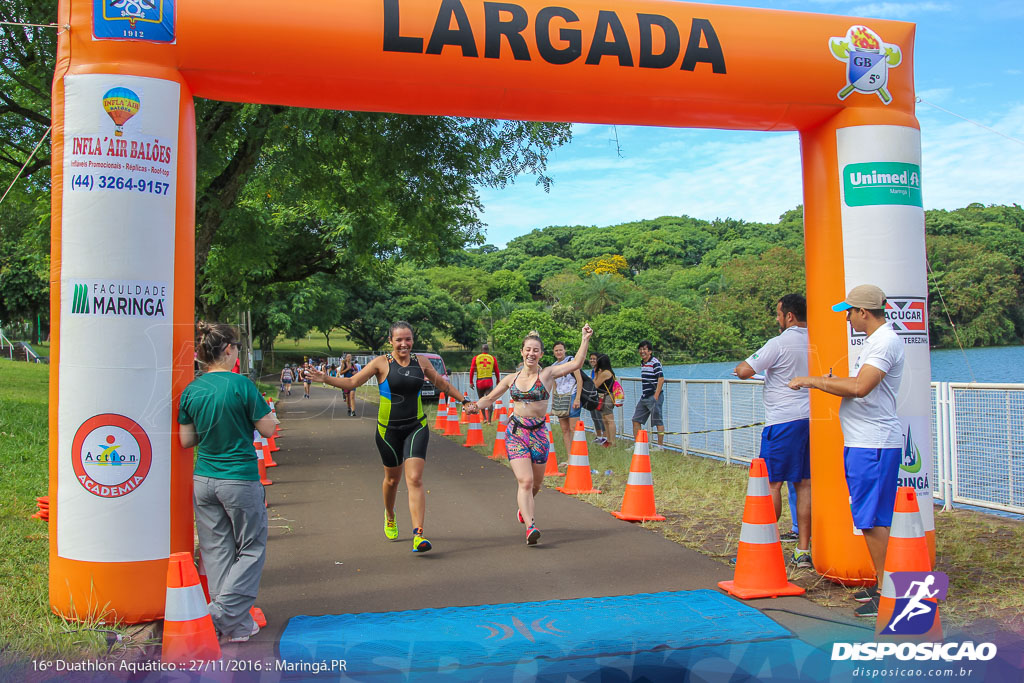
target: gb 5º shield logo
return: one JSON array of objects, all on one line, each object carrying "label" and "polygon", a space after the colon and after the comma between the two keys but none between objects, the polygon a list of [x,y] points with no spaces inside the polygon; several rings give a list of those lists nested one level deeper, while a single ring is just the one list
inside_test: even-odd
[{"label": "gb 5\u00ba shield logo", "polygon": [[920,635],[929,632],[935,622],[937,614],[937,601],[946,599],[949,581],[947,575],[941,572],[893,572],[891,576],[895,597],[893,614],[881,634]]},{"label": "gb 5\u00ba shield logo", "polygon": [[829,41],[830,51],[836,59],[847,63],[847,85],[838,92],[838,99],[844,100],[855,91],[863,93],[876,93],[883,103],[887,105],[893,100],[886,87],[889,67],[898,67],[902,61],[902,51],[897,45],[884,43],[876,32],[864,26],[850,26],[845,36],[831,37]]}]

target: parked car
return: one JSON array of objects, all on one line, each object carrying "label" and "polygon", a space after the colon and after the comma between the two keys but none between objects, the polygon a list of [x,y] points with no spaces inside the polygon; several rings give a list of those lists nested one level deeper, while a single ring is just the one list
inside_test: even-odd
[{"label": "parked car", "polygon": [[[418,356],[425,358],[430,361],[437,373],[443,376],[446,381],[450,381],[450,377],[443,359],[440,355],[434,353],[424,352],[416,352]],[[421,394],[424,399],[430,399],[437,400],[439,397],[439,393],[436,387],[428,380],[424,382]]]}]

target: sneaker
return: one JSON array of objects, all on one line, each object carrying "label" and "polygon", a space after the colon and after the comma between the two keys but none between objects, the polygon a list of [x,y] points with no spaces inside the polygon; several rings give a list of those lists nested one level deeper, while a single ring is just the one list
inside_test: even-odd
[{"label": "sneaker", "polygon": [[385,514],[384,534],[388,540],[396,540],[399,535],[399,531],[396,517],[389,520],[387,514]]},{"label": "sneaker", "polygon": [[431,550],[432,546],[429,540],[423,537],[420,529],[415,529],[414,532],[413,545],[412,552],[422,553]]},{"label": "sneaker", "polygon": [[537,528],[535,524],[530,526],[527,532],[526,541],[527,545],[535,545],[537,544],[541,534]]},{"label": "sneaker", "polygon": [[780,540],[784,543],[795,542],[799,541],[799,534],[790,530],[789,532],[780,535]]},{"label": "sneaker", "polygon": [[879,609],[879,600],[878,596],[870,598],[870,599],[854,610],[855,616],[867,618],[868,617],[877,617]]},{"label": "sneaker", "polygon": [[797,568],[806,569],[810,569],[814,567],[811,559],[811,555],[809,551],[805,551],[795,550],[793,556],[793,560]]},{"label": "sneaker", "polygon": [[603,444],[607,442],[606,438],[602,436],[600,436],[595,438],[595,443],[598,444]]},{"label": "sneaker", "polygon": [[249,641],[251,637],[255,636],[260,630],[260,626],[254,622],[251,630],[250,634],[227,638],[227,642],[232,643],[240,643]]},{"label": "sneaker", "polygon": [[729,558],[728,562],[730,566],[736,566],[738,562],[738,557],[733,556]]},{"label": "sneaker", "polygon": [[606,440],[601,443],[601,446],[607,448],[609,448],[613,445],[608,441]]},{"label": "sneaker", "polygon": [[853,598],[856,602],[865,603],[878,598],[879,592],[876,586],[869,586],[854,593]]},{"label": "sneaker", "polygon": [[525,521],[523,516],[521,510],[517,509],[517,518],[520,523],[525,524]]}]

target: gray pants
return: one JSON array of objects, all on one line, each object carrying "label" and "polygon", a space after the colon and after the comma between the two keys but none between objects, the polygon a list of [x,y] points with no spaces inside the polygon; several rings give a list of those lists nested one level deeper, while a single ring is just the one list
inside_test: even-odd
[{"label": "gray pants", "polygon": [[200,548],[207,574],[211,599],[209,607],[215,628],[223,636],[236,637],[250,634],[254,623],[248,612],[255,602],[265,559],[268,527],[264,488],[259,481],[250,481],[219,479],[196,475],[193,479],[195,516]]}]

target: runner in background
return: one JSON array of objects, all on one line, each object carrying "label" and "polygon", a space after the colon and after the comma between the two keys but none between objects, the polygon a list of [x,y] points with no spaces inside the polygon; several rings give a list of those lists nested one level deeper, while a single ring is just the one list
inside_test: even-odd
[{"label": "runner in background", "polygon": [[[470,385],[476,387],[479,399],[486,395],[500,379],[500,374],[496,358],[490,354],[488,344],[484,343],[481,347],[481,353],[472,359],[469,374]],[[492,423],[493,415],[493,407],[481,412],[488,423]],[[474,374],[477,379],[474,385]]]},{"label": "runner in background", "polygon": [[[339,377],[351,378],[361,369],[360,365],[354,361],[351,353],[347,353],[344,358],[338,374]],[[348,416],[356,416],[355,405],[355,390],[349,391],[342,390],[348,409]]]}]

